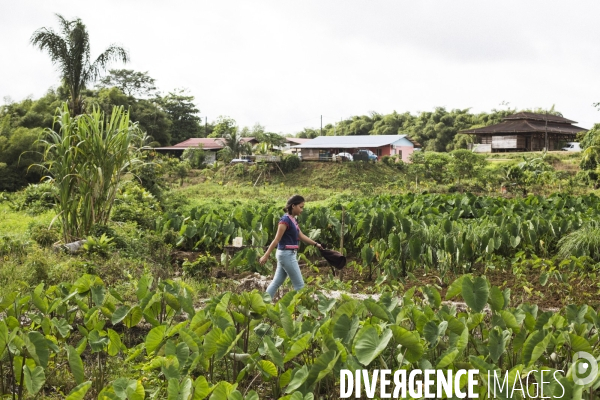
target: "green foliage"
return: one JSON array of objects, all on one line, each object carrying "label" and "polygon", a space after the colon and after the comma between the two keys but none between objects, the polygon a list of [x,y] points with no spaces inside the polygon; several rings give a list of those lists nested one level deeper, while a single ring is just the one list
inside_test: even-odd
[{"label": "green foliage", "polygon": [[[400,298],[396,292],[384,292],[376,299],[356,300],[349,297],[332,299],[313,289],[290,293],[273,305],[258,292],[220,293],[198,309],[193,306],[194,291],[183,282],[157,279],[145,274],[134,285],[135,294],[128,298],[96,276],[85,274],[75,281],[54,286],[39,285],[14,292],[9,298],[0,300],[0,310],[6,317],[0,321],[0,356],[0,395],[9,395],[16,388],[16,393],[47,395],[47,380],[62,367],[62,375],[73,382],[67,399],[83,398],[89,390],[100,399],[141,399],[149,392],[166,399],[221,398],[256,400],[262,398],[313,399],[315,395],[333,397],[339,396],[339,370],[366,369],[368,374],[383,367],[395,370],[435,366],[440,369],[478,369],[481,393],[487,392],[487,376],[494,371],[520,371],[547,368],[564,371],[558,375],[566,392],[578,390],[586,397],[592,394],[599,378],[584,386],[575,385],[573,355],[578,351],[586,351],[598,358],[598,316],[593,307],[570,305],[557,311],[545,312],[530,304],[514,305],[501,289],[493,285],[484,277],[463,276],[450,285],[446,300],[462,297],[470,307],[462,312],[442,303],[439,293],[431,286],[411,289]],[[110,375],[115,361],[127,367],[127,376]],[[250,382],[245,387],[246,397],[237,389],[244,382]],[[151,327],[139,336],[141,323]],[[518,382],[511,372],[508,387]],[[427,295],[427,299],[414,295],[417,289]],[[261,397],[249,388],[253,386],[260,389]],[[24,323],[21,317],[26,314],[31,322]],[[550,394],[553,389],[551,384],[543,390]],[[134,334],[139,338],[133,342],[129,340]]]},{"label": "green foliage", "polygon": [[206,154],[204,150],[202,145],[200,145],[196,148],[186,148],[183,152],[181,157],[182,161],[187,161],[191,168],[198,169],[203,168],[206,158]]},{"label": "green foliage", "polygon": [[286,156],[282,156],[280,164],[281,168],[284,173],[290,172],[295,170],[301,166],[301,162],[298,156],[296,155],[284,155]]},{"label": "green foliage", "polygon": [[545,157],[533,157],[523,156],[523,161],[519,163],[508,166],[504,168],[505,176],[505,184],[507,189],[515,191],[517,190],[526,195],[529,188],[533,185],[537,185],[546,183],[554,177],[554,168],[545,161]]},{"label": "green foliage", "polygon": [[30,224],[29,231],[31,239],[43,247],[49,247],[60,239],[60,233],[57,229],[48,227],[43,224],[39,223]]},{"label": "green foliage", "polygon": [[40,149],[35,143],[41,131],[40,128],[11,127],[10,120],[11,115],[3,113],[7,112],[6,105],[4,110],[0,112],[0,190],[16,191],[28,183],[39,182],[41,177],[40,170],[31,166],[40,161],[40,156],[36,151]]},{"label": "green foliage", "polygon": [[141,133],[135,124],[130,122],[128,113],[121,108],[114,108],[110,118],[97,109],[90,113],[71,118],[67,105],[57,117],[58,132],[51,130],[46,131],[44,137],[38,141],[44,148],[44,167],[50,176],[53,183],[58,189],[58,216],[61,223],[61,232],[65,242],[86,236],[94,224],[106,224],[121,179],[129,168],[140,162],[136,155],[136,151],[143,141]]},{"label": "green foliage", "polygon": [[148,71],[144,72],[140,72],[126,69],[111,69],[106,77],[102,78],[98,86],[107,88],[116,87],[128,96],[136,96],[149,97],[156,91],[155,80],[148,75]]},{"label": "green foliage", "polygon": [[158,96],[156,101],[168,116],[172,124],[169,131],[170,137],[170,144],[175,144],[194,137],[199,137],[201,132],[201,128],[200,124],[201,120],[198,115],[199,111],[194,103],[194,96],[187,94],[186,90],[181,89],[169,93],[163,97]]},{"label": "green foliage", "polygon": [[18,211],[25,211],[31,215],[36,215],[42,213],[55,207],[57,202],[58,192],[57,188],[49,182],[44,182],[44,183],[32,185],[33,184],[28,185],[24,190],[14,195],[12,203],[14,209]]},{"label": "green foliage", "polygon": [[459,149],[451,152],[450,156],[452,161],[449,166],[450,171],[454,177],[456,177],[460,184],[461,179],[466,179],[475,177],[478,173],[486,164],[485,156],[477,154],[465,149]]},{"label": "green foliage", "polygon": [[[227,136],[236,136],[238,129],[235,120],[227,116],[218,116],[217,120],[213,130],[209,137],[212,138],[223,138]],[[243,136],[241,131],[239,137]]]},{"label": "green foliage", "polygon": [[0,257],[9,256],[17,256],[17,257],[25,255],[27,251],[28,243],[16,238],[8,236],[0,236]]},{"label": "green foliage", "polygon": [[210,275],[212,269],[218,266],[219,264],[215,257],[212,256],[208,253],[202,253],[204,254],[199,254],[195,261],[191,261],[185,260],[182,265],[183,270],[185,275],[196,278]]},{"label": "green foliage", "polygon": [[559,249],[559,257],[566,259],[572,256],[578,257],[585,256],[591,257],[596,262],[600,262],[600,224],[596,221],[589,221],[580,228],[561,238],[558,243]]},{"label": "green foliage", "polygon": [[[227,153],[227,158],[239,158],[241,154],[250,154],[252,151],[251,145],[245,139],[237,130],[237,128],[233,128],[223,132],[223,136],[220,136],[220,143],[225,147],[219,151],[219,154],[223,154]],[[217,132],[217,128],[215,128],[215,132]]]},{"label": "green foliage", "polygon": [[107,257],[110,253],[112,246],[113,238],[109,237],[103,234],[99,237],[88,236],[85,243],[83,245],[83,249],[86,254],[91,255],[98,255],[102,257]]},{"label": "green foliage", "polygon": [[125,222],[129,221],[137,223],[142,228],[150,229],[154,226],[154,222],[161,212],[161,208],[159,203],[154,196],[135,182],[129,181],[120,186],[117,192],[112,210],[111,219],[115,221]]}]

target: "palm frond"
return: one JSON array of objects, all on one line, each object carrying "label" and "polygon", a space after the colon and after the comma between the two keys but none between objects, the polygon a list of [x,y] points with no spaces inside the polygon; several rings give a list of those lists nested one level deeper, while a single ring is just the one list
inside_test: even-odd
[{"label": "palm frond", "polygon": [[121,61],[126,64],[129,60],[129,55],[127,51],[121,47],[114,44],[111,44],[103,53],[99,55],[97,59],[91,64],[88,70],[86,75],[87,81],[93,81],[97,80],[99,75],[101,71],[105,69],[111,61]]}]

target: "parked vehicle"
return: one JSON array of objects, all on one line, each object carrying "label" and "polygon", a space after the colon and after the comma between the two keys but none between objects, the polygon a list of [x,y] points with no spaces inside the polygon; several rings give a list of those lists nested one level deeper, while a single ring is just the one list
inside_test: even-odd
[{"label": "parked vehicle", "polygon": [[578,152],[582,151],[581,147],[579,142],[567,142],[565,147],[564,147],[560,150],[567,151]]},{"label": "parked vehicle", "polygon": [[234,159],[229,163],[232,164],[238,164],[240,163],[250,165],[254,163],[251,160],[247,159],[243,159],[239,158],[241,159]]},{"label": "parked vehicle", "polygon": [[377,161],[378,157],[370,150],[359,150],[353,154],[353,157],[354,161]]},{"label": "parked vehicle", "polygon": [[336,158],[339,158],[344,159],[348,161],[353,161],[353,156],[349,153],[345,152],[341,152],[336,155]]}]

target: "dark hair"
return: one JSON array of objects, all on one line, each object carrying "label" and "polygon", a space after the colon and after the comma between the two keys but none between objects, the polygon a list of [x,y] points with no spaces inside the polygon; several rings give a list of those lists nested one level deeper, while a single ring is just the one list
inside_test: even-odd
[{"label": "dark hair", "polygon": [[305,202],[305,200],[302,196],[298,195],[294,195],[288,199],[286,205],[283,209],[286,213],[291,214],[292,210],[292,206],[300,204],[304,202]]}]

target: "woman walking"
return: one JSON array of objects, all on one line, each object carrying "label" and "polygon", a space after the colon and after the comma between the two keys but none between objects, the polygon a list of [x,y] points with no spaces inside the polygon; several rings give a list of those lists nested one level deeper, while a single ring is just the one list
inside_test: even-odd
[{"label": "woman walking", "polygon": [[299,195],[295,195],[288,199],[287,203],[284,209],[285,215],[280,219],[276,235],[274,239],[265,253],[259,260],[260,265],[265,264],[274,248],[277,247],[276,255],[277,261],[277,268],[273,280],[265,291],[273,298],[277,290],[289,275],[295,291],[304,288],[304,283],[297,259],[297,253],[300,240],[307,244],[316,246],[322,250],[322,246],[302,233],[296,219],[303,211],[305,203],[304,198]]}]

